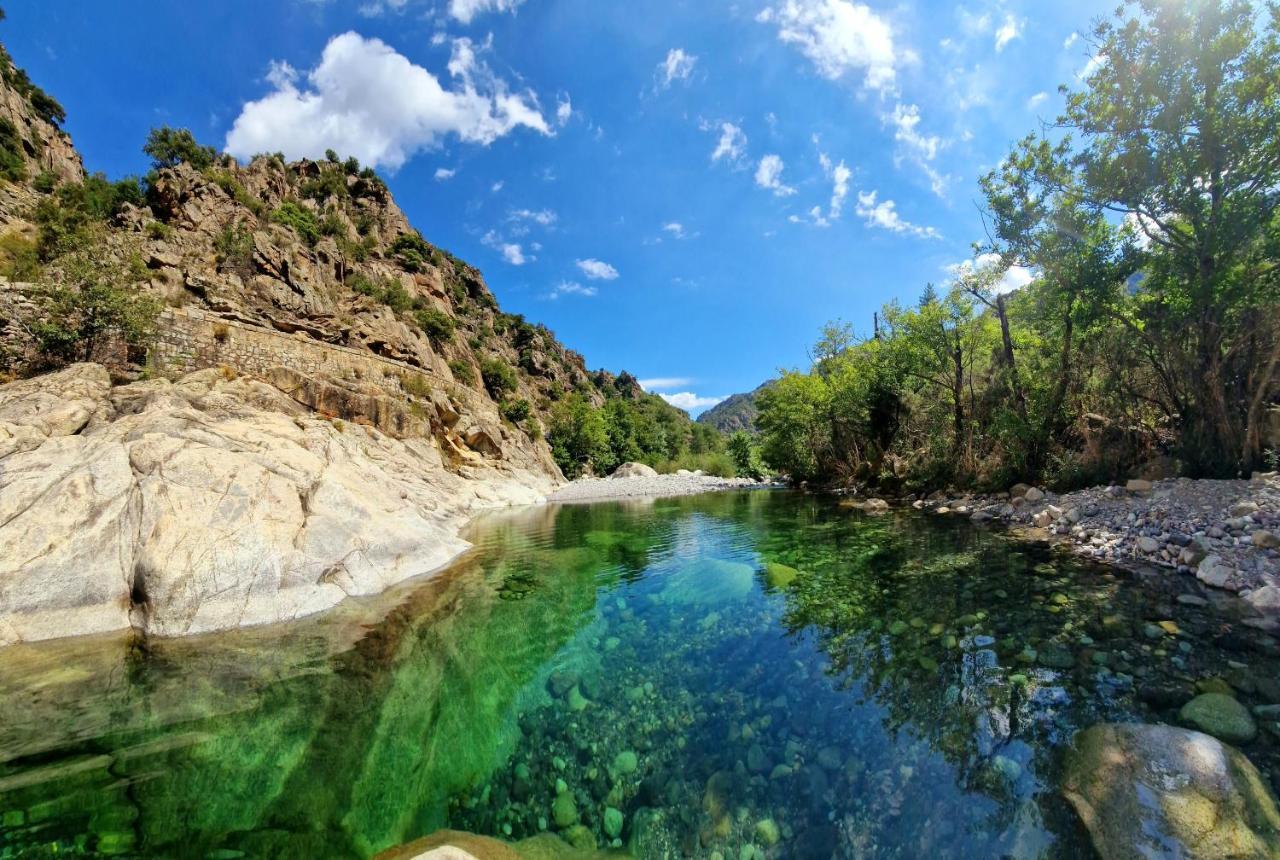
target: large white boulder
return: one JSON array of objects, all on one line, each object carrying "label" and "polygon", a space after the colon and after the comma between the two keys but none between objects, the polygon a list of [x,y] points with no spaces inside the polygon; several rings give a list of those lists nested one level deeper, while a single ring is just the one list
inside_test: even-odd
[{"label": "large white boulder", "polygon": [[554,486],[553,478],[495,461],[468,465],[465,476],[448,470],[433,439],[396,440],[373,429],[320,419],[265,383],[223,377],[216,371],[201,371],[175,383],[159,380],[112,388],[104,370],[96,365],[78,365],[61,372],[0,388],[0,644],[136,627],[156,635],[181,635],[292,619],[330,607],[349,595],[368,595],[444,564],[468,546],[456,533],[474,510],[537,502]]}]

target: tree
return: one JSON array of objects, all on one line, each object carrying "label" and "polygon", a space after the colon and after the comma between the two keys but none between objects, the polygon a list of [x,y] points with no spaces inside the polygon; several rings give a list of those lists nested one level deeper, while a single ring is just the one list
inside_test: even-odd
[{"label": "tree", "polygon": [[199,170],[205,170],[213,165],[218,156],[217,151],[212,147],[200,145],[189,130],[162,126],[151,130],[142,151],[153,159],[153,166],[157,169],[174,167],[184,162]]},{"label": "tree", "polygon": [[555,460],[567,478],[574,479],[589,469],[596,474],[608,474],[617,464],[613,456],[603,415],[583,396],[575,393],[560,402],[552,413],[548,435]]},{"label": "tree", "polygon": [[1176,3],[1142,0],[1124,5],[1116,22],[1101,22],[1094,32],[1097,66],[1083,91],[1070,94],[1060,125],[1072,134],[1041,177],[1053,188],[1076,187],[1083,205],[1122,216],[1148,247],[1140,293],[1126,310],[1125,323],[1134,337],[1146,341],[1163,408],[1180,423],[1182,455],[1196,475],[1228,475],[1260,464],[1259,415],[1275,386],[1280,345],[1277,270],[1265,239],[1274,229],[1280,186],[1280,98],[1273,82],[1280,63],[1280,7],[1269,5],[1262,31],[1255,29],[1257,10],[1245,0],[1204,0]]}]

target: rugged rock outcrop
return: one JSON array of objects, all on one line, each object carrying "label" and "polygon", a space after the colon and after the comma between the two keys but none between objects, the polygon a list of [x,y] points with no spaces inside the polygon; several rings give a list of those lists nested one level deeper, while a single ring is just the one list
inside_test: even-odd
[{"label": "rugged rock outcrop", "polygon": [[1280,812],[1260,773],[1239,751],[1205,734],[1169,726],[1102,724],[1078,733],[1067,757],[1063,791],[1083,821],[1101,858],[1195,857],[1266,858],[1280,857]]},{"label": "rugged rock outcrop", "polygon": [[[474,510],[537,501],[559,481],[536,454],[497,424],[476,428],[460,440],[453,430],[396,439],[371,426],[326,419],[268,383],[213,369],[190,374],[175,382],[160,379],[115,386],[102,366],[83,363],[57,373],[0,387],[0,644],[133,627],[156,635],[178,635],[292,619],[328,608],[349,595],[367,595],[441,565],[466,547],[456,532]],[[471,448],[482,436],[484,452]]]}]

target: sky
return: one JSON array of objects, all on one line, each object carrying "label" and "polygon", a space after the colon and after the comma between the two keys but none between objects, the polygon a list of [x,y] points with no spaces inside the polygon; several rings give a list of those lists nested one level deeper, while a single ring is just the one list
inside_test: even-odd
[{"label": "sky", "polygon": [[[18,63],[67,108],[67,128],[91,169],[115,177],[146,172],[143,139],[157,125],[189,127],[199,139],[245,160],[260,151],[317,157],[330,148],[376,167],[425,238],[478,266],[504,309],[545,324],[593,367],[626,371],[694,415],[726,395],[752,389],[784,368],[804,367],[822,324],[839,317],[867,334],[875,311],[888,300],[914,301],[926,283],[944,284],[984,238],[977,178],[998,164],[1014,142],[1059,114],[1061,83],[1077,89],[1091,59],[1086,34],[1115,0],[1058,3],[1012,0],[857,2],[853,0],[647,0],[221,0],[211,3],[130,0],[102,3],[7,0],[0,36]],[[1016,269],[1004,281],[1012,289],[1030,277]]]}]

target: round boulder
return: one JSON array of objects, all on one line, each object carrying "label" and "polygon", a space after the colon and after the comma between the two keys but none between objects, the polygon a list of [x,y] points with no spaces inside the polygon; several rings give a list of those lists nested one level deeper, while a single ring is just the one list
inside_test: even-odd
[{"label": "round boulder", "polygon": [[1099,724],[1077,734],[1067,755],[1062,792],[1082,819],[1100,858],[1197,857],[1274,858],[1280,855],[1280,811],[1261,774],[1241,752],[1204,733],[1164,725]]},{"label": "round boulder", "polygon": [[640,477],[644,478],[657,477],[658,473],[651,467],[642,463],[630,462],[620,466],[612,473],[611,477],[616,478],[629,478]]},{"label": "round boulder", "polygon": [[1247,708],[1232,696],[1219,692],[1207,692],[1195,697],[1180,710],[1179,717],[1181,721],[1222,740],[1232,743],[1248,743],[1256,737],[1257,727]]}]

